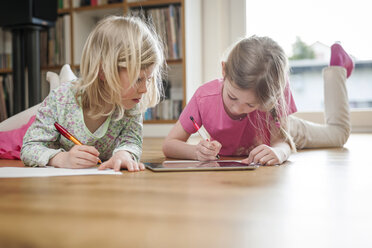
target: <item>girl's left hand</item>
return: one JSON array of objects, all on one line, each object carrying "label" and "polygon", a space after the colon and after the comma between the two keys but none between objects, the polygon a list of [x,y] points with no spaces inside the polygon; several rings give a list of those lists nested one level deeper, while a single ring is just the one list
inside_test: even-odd
[{"label": "girl's left hand", "polygon": [[257,164],[258,163],[262,165],[275,165],[283,163],[283,162],[279,155],[275,149],[269,146],[263,144],[254,148],[246,159],[242,160],[243,163],[247,163],[248,164],[253,163]]},{"label": "girl's left hand", "polygon": [[98,169],[101,170],[108,169],[106,168],[111,168],[115,170],[116,171],[120,171],[121,168],[127,168],[127,170],[132,172],[145,170],[145,167],[143,163],[138,162],[138,163],[134,160],[133,160],[132,156],[129,152],[125,151],[118,151],[107,161],[101,164]]}]

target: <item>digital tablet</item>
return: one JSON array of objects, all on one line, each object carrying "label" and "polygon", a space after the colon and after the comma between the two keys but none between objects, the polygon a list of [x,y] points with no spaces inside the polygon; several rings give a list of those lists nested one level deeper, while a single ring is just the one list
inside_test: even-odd
[{"label": "digital tablet", "polygon": [[185,161],[180,161],[174,160],[176,161],[165,161],[162,163],[144,163],[146,167],[151,170],[156,172],[161,171],[167,172],[172,171],[196,171],[231,170],[254,170],[260,166],[256,164],[250,164],[250,165],[242,163],[238,161],[228,161],[224,160],[203,162],[197,161],[191,161],[183,160]]}]

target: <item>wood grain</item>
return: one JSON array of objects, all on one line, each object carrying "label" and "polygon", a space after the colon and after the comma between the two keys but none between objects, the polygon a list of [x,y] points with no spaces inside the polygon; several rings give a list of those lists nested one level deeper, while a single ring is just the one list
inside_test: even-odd
[{"label": "wood grain", "polygon": [[[372,134],[353,134],[344,148],[303,150],[291,156],[289,161],[280,166],[261,167],[254,171],[176,172],[155,173],[150,171],[131,173],[123,171],[123,175],[77,176],[38,178],[18,178],[0,179],[0,247],[371,247],[372,200],[372,166],[369,158]],[[145,139],[144,144],[143,161],[160,161],[164,160],[161,150],[162,139]],[[23,166],[19,161],[0,160],[0,166]]]}]

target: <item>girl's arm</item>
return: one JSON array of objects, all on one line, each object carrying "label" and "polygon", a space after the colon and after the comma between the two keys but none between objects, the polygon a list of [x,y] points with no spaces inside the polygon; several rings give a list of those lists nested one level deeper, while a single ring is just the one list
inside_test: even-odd
[{"label": "girl's arm", "polygon": [[277,136],[276,136],[271,139],[271,145],[278,159],[278,164],[280,164],[286,161],[289,157],[291,153],[291,149],[289,144],[282,138]]},{"label": "girl's arm", "polygon": [[163,146],[163,152],[166,157],[176,158],[181,159],[188,159],[204,161],[215,160],[218,153],[222,145],[216,141],[209,142],[204,140],[200,141],[198,145],[193,145],[186,143],[190,135],[187,131],[186,133],[179,120],[177,122],[168,135],[165,139]]},{"label": "girl's arm", "polygon": [[242,162],[250,164],[251,163],[258,163],[264,165],[274,165],[281,164],[286,161],[291,153],[291,149],[289,144],[285,140],[279,133],[278,131],[273,133],[271,136],[270,146],[263,144],[256,147],[251,151],[247,159],[244,159]]},{"label": "girl's arm", "polygon": [[139,161],[142,153],[142,135],[143,125],[142,114],[138,114],[131,117],[126,117],[119,122],[115,123],[115,126],[110,128],[122,128],[119,137],[117,137],[117,144],[112,156],[109,160],[100,165],[99,169],[104,170],[102,169],[111,168],[118,172],[122,168],[126,168],[130,171],[136,171],[145,170],[144,165]]},{"label": "girl's arm", "polygon": [[142,114],[137,114],[130,117],[124,117],[124,120],[117,123],[115,128],[121,128],[120,134],[116,141],[117,142],[115,150],[113,151],[113,155],[120,151],[127,151],[133,156],[133,160],[138,161],[140,160],[142,153],[143,131],[143,118]]},{"label": "girl's arm", "polygon": [[43,102],[40,106],[37,113],[36,118],[34,122],[28,129],[23,139],[23,145],[21,151],[21,159],[26,166],[44,166],[48,164],[50,158],[54,156],[59,152],[63,151],[58,144],[57,139],[59,135],[57,129],[56,131],[53,125],[57,115],[58,116],[56,103],[57,101],[54,90],[52,91]]},{"label": "girl's arm", "polygon": [[185,131],[182,126],[180,122],[181,121],[177,121],[165,139],[163,143],[163,152],[166,157],[176,158],[183,159],[196,159],[195,154],[195,145],[187,144],[186,142],[190,136],[190,134]]},{"label": "girl's arm", "polygon": [[64,125],[68,122],[76,122],[76,120],[70,118],[66,120],[66,114],[76,107],[76,103],[73,94],[70,90],[71,85],[66,84],[57,90],[53,90],[43,102],[39,108],[34,122],[27,131],[24,137],[21,153],[21,158],[25,165],[30,166],[41,166],[50,165],[58,167],[73,168],[82,168],[95,166],[98,160],[98,152],[94,147],[82,145],[78,145],[74,146],[72,142],[65,140],[69,143],[64,144],[60,134],[54,126],[54,122],[57,121],[62,125]]}]

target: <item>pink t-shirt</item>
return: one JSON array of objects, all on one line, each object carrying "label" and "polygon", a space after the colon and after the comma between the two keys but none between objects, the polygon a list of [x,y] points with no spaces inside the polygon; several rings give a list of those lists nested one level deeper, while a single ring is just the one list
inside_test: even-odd
[{"label": "pink t-shirt", "polygon": [[[222,144],[222,147],[219,154],[226,156],[239,156],[248,155],[250,151],[258,145],[263,144],[269,145],[270,138],[269,125],[265,122],[263,123],[258,120],[266,120],[266,112],[256,110],[247,115],[248,116],[240,120],[232,120],[223,107],[222,93],[223,79],[219,79],[206,83],[197,89],[194,95],[181,114],[179,120],[185,131],[191,134],[197,132],[190,118],[192,115],[199,126],[203,125],[210,135],[212,140],[216,140]],[[287,86],[286,96],[288,107],[288,114],[295,113],[297,109],[290,90]]]}]

